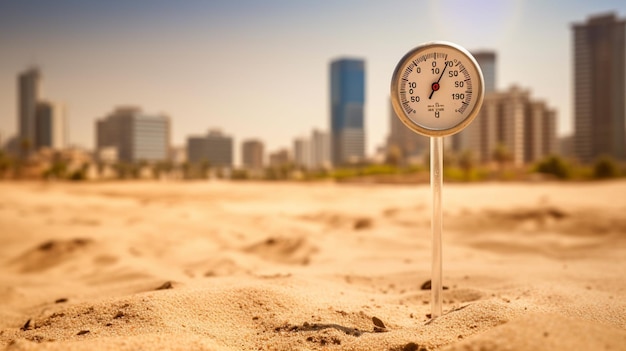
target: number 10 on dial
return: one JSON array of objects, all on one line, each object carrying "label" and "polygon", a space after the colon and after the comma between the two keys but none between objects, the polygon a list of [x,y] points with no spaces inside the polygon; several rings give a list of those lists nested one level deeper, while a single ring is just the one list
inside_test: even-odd
[{"label": "number 10 on dial", "polygon": [[444,136],[453,134],[459,131],[469,124],[477,114],[482,102],[484,93],[482,72],[472,55],[464,49],[452,43],[440,42],[435,42],[419,46],[407,53],[398,64],[393,74],[391,89],[392,104],[396,113],[406,126],[414,131],[427,136]]}]

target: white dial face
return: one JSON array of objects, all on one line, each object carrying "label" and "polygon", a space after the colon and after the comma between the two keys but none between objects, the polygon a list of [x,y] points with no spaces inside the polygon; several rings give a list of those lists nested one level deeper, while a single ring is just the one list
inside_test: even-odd
[{"label": "white dial face", "polygon": [[473,57],[463,49],[452,44],[446,43],[433,43],[421,46],[408,53],[400,62],[396,68],[392,82],[392,100],[395,110],[398,115],[408,127],[422,134],[433,136],[440,136],[454,134],[467,126],[476,115],[482,103],[483,93],[483,79],[481,71]]}]

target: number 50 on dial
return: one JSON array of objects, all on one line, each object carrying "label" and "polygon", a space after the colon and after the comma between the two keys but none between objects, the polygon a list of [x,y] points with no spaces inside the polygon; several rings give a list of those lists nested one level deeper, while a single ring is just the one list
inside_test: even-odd
[{"label": "number 50 on dial", "polygon": [[394,71],[391,84],[391,93],[392,105],[397,115],[407,127],[418,133],[428,136],[447,136],[458,132],[467,126],[477,115],[483,100],[484,92],[484,82],[481,69],[471,54],[460,46],[445,42],[434,42],[421,45],[408,52],[400,61]]}]

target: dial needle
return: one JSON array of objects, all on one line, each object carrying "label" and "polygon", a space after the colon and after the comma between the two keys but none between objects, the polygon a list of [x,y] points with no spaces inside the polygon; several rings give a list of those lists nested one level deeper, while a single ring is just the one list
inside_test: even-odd
[{"label": "dial needle", "polygon": [[441,74],[439,78],[436,82],[432,84],[432,90],[430,96],[429,94],[429,99],[431,99],[433,94],[434,94],[434,91],[439,90],[440,86],[439,87],[439,82],[444,74],[447,67],[448,66],[447,63],[444,65],[444,69]]}]

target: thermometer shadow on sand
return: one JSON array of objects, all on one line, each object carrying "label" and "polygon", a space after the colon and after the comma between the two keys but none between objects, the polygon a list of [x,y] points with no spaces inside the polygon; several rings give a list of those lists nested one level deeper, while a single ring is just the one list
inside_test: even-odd
[{"label": "thermometer shadow on sand", "polygon": [[411,50],[400,60],[393,73],[391,84],[391,96],[393,109],[400,120],[412,131],[430,137],[430,166],[431,188],[433,200],[431,229],[432,235],[431,319],[442,316],[442,212],[441,195],[443,183],[443,137],[453,135],[468,126],[477,115],[483,102],[484,90],[484,81],[481,69],[471,54],[463,48],[455,44],[447,42],[429,42],[421,45]]}]

